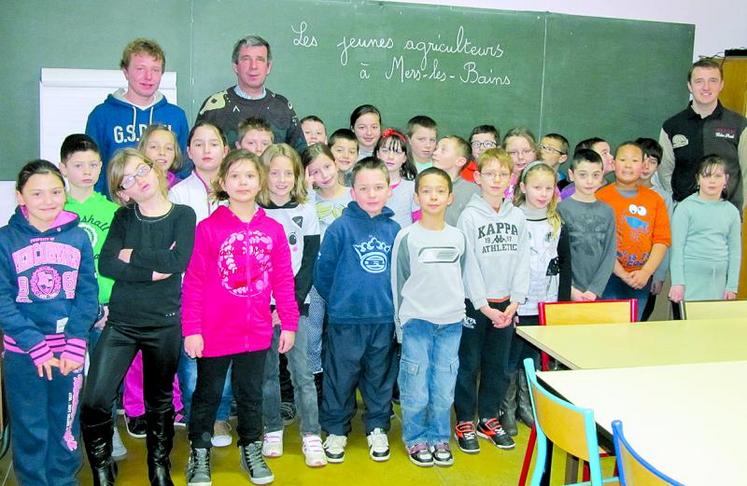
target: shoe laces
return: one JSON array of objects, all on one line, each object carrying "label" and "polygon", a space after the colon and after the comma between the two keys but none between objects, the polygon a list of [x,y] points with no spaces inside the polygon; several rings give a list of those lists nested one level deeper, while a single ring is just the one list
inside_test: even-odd
[{"label": "shoe laces", "polygon": [[195,469],[204,469],[209,467],[209,450],[205,449],[192,449],[191,459]]},{"label": "shoe laces", "polygon": [[476,434],[474,424],[471,422],[464,422],[457,424],[456,429],[458,433],[462,435],[466,439],[476,439]]},{"label": "shoe laces", "polygon": [[499,421],[495,418],[491,418],[482,420],[482,425],[487,429],[493,433],[497,435],[502,435],[504,432],[502,427]]},{"label": "shoe laces", "polygon": [[371,447],[376,448],[388,448],[388,437],[380,428],[376,428],[371,431],[369,435],[371,443]]},{"label": "shoe laces", "polygon": [[327,437],[324,443],[324,447],[328,449],[344,448],[346,443],[346,436],[340,436],[332,434]]},{"label": "shoe laces", "polygon": [[450,453],[450,448],[448,444],[441,442],[443,443],[438,443],[433,446],[433,452],[436,453],[440,453],[438,452],[445,453]]},{"label": "shoe laces", "polygon": [[244,455],[248,464],[252,468],[259,466],[265,466],[264,460],[262,456],[261,449],[261,445],[259,448],[254,444],[249,444],[249,445],[242,447]]}]

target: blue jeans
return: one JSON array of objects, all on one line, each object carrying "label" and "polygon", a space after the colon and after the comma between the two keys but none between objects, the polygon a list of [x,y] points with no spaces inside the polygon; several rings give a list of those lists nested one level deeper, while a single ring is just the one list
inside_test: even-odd
[{"label": "blue jeans", "polygon": [[637,320],[640,321],[648,300],[651,286],[651,278],[643,288],[639,289],[632,288],[616,275],[612,274],[604,291],[602,297],[604,299],[629,299],[633,298],[637,299]]},{"label": "blue jeans", "polygon": [[[188,357],[182,345],[182,350],[177,372],[182,398],[185,418],[188,422],[191,412],[192,398],[194,393],[197,381],[197,363],[196,359]],[[228,421],[230,416],[232,398],[231,385],[231,368],[226,375],[223,391],[219,407],[216,416],[216,420],[221,421]]]},{"label": "blue jeans", "polygon": [[326,303],[313,286],[309,293],[310,301],[307,322],[308,320],[307,344],[309,365],[313,374],[317,373],[322,371],[322,343],[323,327],[326,307]]},{"label": "blue jeans", "polygon": [[[300,418],[300,432],[302,436],[309,434],[320,435],[316,386],[311,371],[307,354],[307,342],[308,320],[306,316],[300,316],[297,330],[294,345],[286,354],[288,361],[288,368],[293,386],[296,408]],[[265,433],[283,430],[283,424],[280,412],[281,397],[279,379],[279,361],[278,348],[280,332],[280,326],[274,326],[274,332],[271,349],[267,352],[264,375],[263,394],[263,412]]]},{"label": "blue jeans", "polygon": [[418,319],[406,321],[403,327],[402,347],[398,380],[400,391],[400,401],[402,414],[403,440],[407,448],[419,443],[426,443],[433,445],[440,443],[448,443],[450,436],[450,418],[459,363],[458,351],[462,332],[462,322],[441,325]]}]

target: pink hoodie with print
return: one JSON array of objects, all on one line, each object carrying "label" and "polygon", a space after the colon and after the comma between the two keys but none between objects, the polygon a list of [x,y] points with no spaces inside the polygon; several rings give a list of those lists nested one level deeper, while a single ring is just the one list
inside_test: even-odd
[{"label": "pink hoodie with print", "polygon": [[203,357],[216,357],[270,348],[272,333],[272,320],[270,310],[270,297],[274,295],[282,329],[292,331],[297,329],[299,315],[295,297],[294,280],[288,243],[282,225],[267,216],[260,207],[249,223],[242,222],[228,207],[222,206],[197,226],[193,253],[184,278],[182,302],[182,336],[201,334],[204,340]]}]

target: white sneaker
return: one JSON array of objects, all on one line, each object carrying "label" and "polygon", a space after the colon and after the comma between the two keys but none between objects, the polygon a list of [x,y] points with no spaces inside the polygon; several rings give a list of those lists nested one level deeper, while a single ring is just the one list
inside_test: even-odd
[{"label": "white sneaker", "polygon": [[305,462],[308,467],[322,467],[327,465],[327,460],[320,436],[311,434],[303,437],[302,451],[305,457]]},{"label": "white sneaker", "polygon": [[123,443],[118,429],[115,424],[113,428],[112,445],[112,457],[115,461],[119,461],[123,460],[127,457],[128,451]]},{"label": "white sneaker", "polygon": [[262,455],[266,457],[279,457],[283,455],[283,429],[278,431],[271,432],[264,434],[262,446]]},{"label": "white sneaker", "polygon": [[369,456],[375,461],[379,462],[388,460],[390,456],[390,452],[387,434],[380,428],[375,428],[367,435],[367,440],[369,448]]},{"label": "white sneaker", "polygon": [[324,451],[329,463],[340,463],[344,462],[345,454],[345,449],[347,442],[347,437],[339,435],[329,434],[323,445]]},{"label": "white sneaker", "polygon": [[211,439],[211,443],[213,447],[226,447],[231,445],[232,441],[231,428],[230,424],[226,421],[216,421],[214,424],[214,430],[213,435]]}]

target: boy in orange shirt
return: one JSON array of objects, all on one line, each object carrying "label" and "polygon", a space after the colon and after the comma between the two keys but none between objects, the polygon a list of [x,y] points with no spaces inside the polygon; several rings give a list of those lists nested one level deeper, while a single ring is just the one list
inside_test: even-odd
[{"label": "boy in orange shirt", "polygon": [[604,299],[622,299],[637,298],[639,321],[648,298],[651,282],[651,277],[660,264],[671,242],[670,226],[667,208],[662,198],[654,191],[639,184],[643,161],[643,151],[639,145],[634,142],[625,142],[617,148],[614,161],[616,181],[600,189],[597,193],[597,198],[612,207],[616,217],[617,239],[617,258],[612,275],[603,294]]}]

